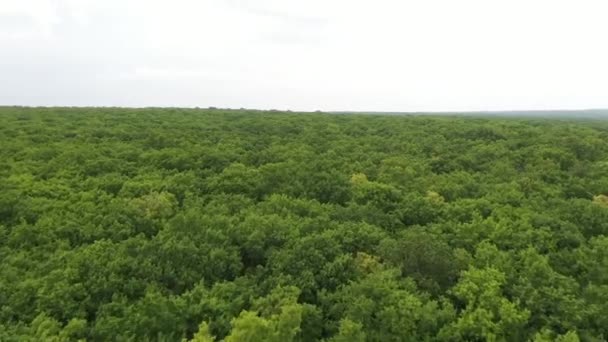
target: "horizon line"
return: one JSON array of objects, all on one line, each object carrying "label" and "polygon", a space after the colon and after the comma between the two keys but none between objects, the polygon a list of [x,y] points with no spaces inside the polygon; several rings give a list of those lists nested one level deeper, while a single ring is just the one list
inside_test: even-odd
[{"label": "horizon line", "polygon": [[556,108],[550,109],[500,109],[478,110],[407,110],[403,111],[399,110],[323,110],[322,109],[312,110],[283,109],[271,108],[266,109],[256,108],[237,107],[195,106],[125,106],[103,105],[8,105],[0,104],[0,108],[94,108],[113,108],[136,109],[188,109],[211,110],[241,110],[258,111],[291,112],[314,113],[386,113],[407,114],[430,113],[435,113],[439,114],[446,113],[503,113],[534,112],[593,112],[604,111],[608,112],[608,108],[593,108],[571,109]]}]

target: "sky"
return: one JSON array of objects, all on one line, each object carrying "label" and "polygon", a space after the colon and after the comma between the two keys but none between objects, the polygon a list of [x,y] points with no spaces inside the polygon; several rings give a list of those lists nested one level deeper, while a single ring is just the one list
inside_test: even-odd
[{"label": "sky", "polygon": [[171,0],[0,0],[0,105],[63,106],[144,106],[246,108],[291,110],[420,111],[446,111],[608,108],[608,2],[604,0],[410,0],[251,0]]}]

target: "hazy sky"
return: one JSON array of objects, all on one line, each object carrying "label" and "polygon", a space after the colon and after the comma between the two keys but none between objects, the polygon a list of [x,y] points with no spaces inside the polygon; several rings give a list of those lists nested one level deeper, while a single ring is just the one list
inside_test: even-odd
[{"label": "hazy sky", "polygon": [[608,1],[570,0],[444,0],[389,1],[325,0],[191,0],[154,1],[150,0],[0,0],[0,105],[184,106],[308,110],[356,110],[409,111],[576,108],[608,108]]}]

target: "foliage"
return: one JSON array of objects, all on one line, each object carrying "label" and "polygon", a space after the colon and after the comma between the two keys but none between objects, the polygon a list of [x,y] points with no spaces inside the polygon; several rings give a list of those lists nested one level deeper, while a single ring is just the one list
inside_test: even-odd
[{"label": "foliage", "polygon": [[36,108],[2,107],[0,111],[0,341],[156,340],[173,341],[600,341],[608,339],[608,121],[584,120],[442,116],[349,115],[209,109]]}]

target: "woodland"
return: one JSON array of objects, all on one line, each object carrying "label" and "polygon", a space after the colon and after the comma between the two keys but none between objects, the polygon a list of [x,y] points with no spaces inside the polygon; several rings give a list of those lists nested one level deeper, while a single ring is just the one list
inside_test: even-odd
[{"label": "woodland", "polygon": [[605,341],[608,337],[608,120],[454,115],[380,115],[185,108],[48,108],[0,107],[0,341],[315,341],[338,342],[379,341]]}]

